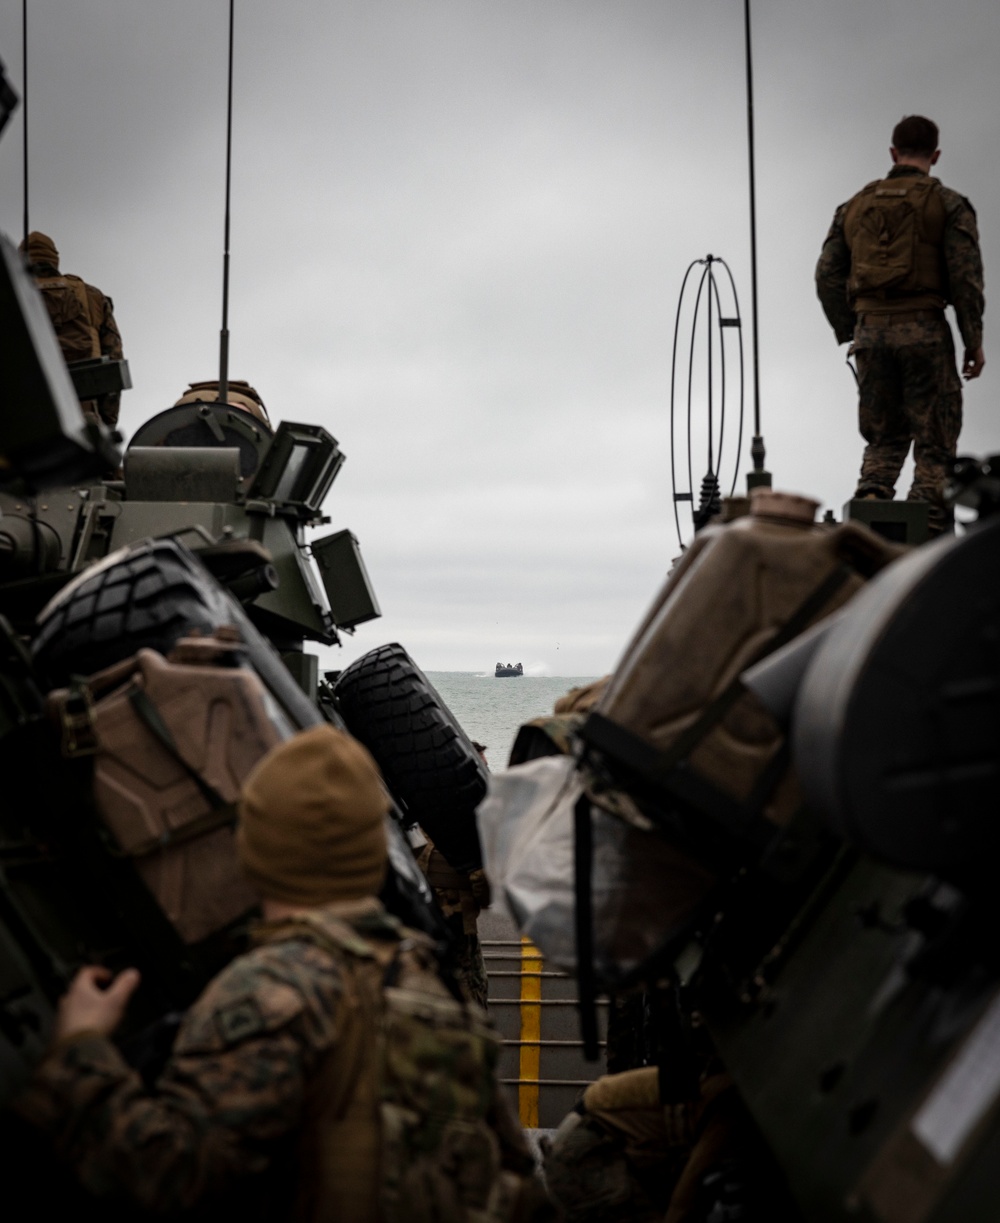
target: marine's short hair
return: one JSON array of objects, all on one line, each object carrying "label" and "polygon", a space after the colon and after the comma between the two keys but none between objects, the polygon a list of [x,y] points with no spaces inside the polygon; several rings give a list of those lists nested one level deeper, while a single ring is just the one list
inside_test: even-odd
[{"label": "marine's short hair", "polygon": [[931,120],[919,115],[903,116],[892,131],[892,146],[900,153],[911,155],[930,155],[938,148],[939,132],[938,126]]}]

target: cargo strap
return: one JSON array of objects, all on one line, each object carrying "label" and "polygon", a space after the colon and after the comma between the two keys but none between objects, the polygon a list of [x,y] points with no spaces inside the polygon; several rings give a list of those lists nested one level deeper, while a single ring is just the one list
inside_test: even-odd
[{"label": "cargo strap", "polygon": [[[854,571],[846,565],[839,565],[809,594],[779,631],[743,666],[745,670],[781,648],[801,633],[851,576]],[[697,719],[663,752],[658,752],[661,770],[667,771],[687,757],[692,749],[719,723],[734,704],[747,691],[739,673],[716,698],[708,704]]]},{"label": "cargo strap", "polygon": [[129,694],[129,700],[138,718],[194,783],[212,810],[178,828],[169,830],[160,835],[141,842],[129,850],[128,857],[141,857],[167,848],[183,844],[224,827],[232,827],[237,820],[236,805],[225,800],[183,756],[169,728],[155,705],[143,689],[135,688]]},{"label": "cargo strap", "polygon": [[578,798],[574,808],[574,844],[575,926],[576,957],[580,1026],[584,1058],[589,1061],[597,1061],[599,1054],[596,1008],[596,987],[593,957],[593,902],[592,891],[593,839],[592,818],[589,796],[585,793]]},{"label": "cargo strap", "polygon": [[[787,742],[771,758],[744,802],[736,801],[688,767],[687,756],[747,691],[738,674],[664,752],[656,749],[640,737],[597,712],[592,712],[578,732],[583,741],[679,802],[705,813],[738,852],[747,849],[762,850],[778,830],[760,814],[760,808],[780,779],[788,763]],[[809,594],[775,636],[747,663],[745,669],[787,644],[800,633],[854,573],[847,565],[838,566]]]},{"label": "cargo strap", "polygon": [[[727,845],[738,859],[748,851],[762,851],[774,837],[778,828],[760,814],[759,809],[777,783],[787,766],[789,755],[786,744],[779,748],[759,775],[749,796],[742,802],[735,800],[681,762],[664,771],[661,753],[637,736],[598,714],[592,712],[581,734],[587,743],[683,806],[696,809],[707,817],[714,830],[723,834],[724,846],[714,845],[715,854],[726,852]],[[641,808],[660,829],[694,844],[719,840],[711,835],[712,829],[702,832],[677,819],[675,813],[655,810],[644,803]]]}]

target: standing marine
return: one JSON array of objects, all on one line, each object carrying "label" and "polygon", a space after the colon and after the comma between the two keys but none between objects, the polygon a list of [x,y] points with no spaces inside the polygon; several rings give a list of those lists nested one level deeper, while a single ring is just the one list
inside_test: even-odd
[{"label": "standing marine", "polygon": [[[19,244],[44,300],[65,360],[69,363],[106,356],[119,361],[123,355],[121,337],[114,317],[112,299],[79,277],[60,272],[59,253],[52,239],[44,233],[33,231]],[[117,425],[120,405],[120,391],[81,404],[86,415],[113,428]]]},{"label": "standing marine", "polygon": [[946,304],[952,304],[964,348],[962,371],[966,379],[978,378],[985,363],[982,334],[983,272],[975,211],[969,201],[929,174],[940,157],[937,125],[924,116],[905,116],[892,131],[892,168],[885,178],[871,182],[836,211],[816,269],[817,293],[839,344],[850,341],[858,373],[860,430],[867,444],[855,496],[891,500],[899,474],[912,442],[916,469],[908,499],[929,502],[929,530],[935,535],[952,528],[952,513],[943,501],[944,482],[955,454],[962,421],[962,393],[951,330],[944,313]]},{"label": "standing marine", "polygon": [[551,1213],[523,1135],[497,1085],[499,1041],[482,1012],[449,989],[439,972],[434,943],[389,917],[376,897],[387,866],[384,823],[389,802],[372,758],[351,736],[325,725],[301,733],[269,753],[250,775],[241,798],[237,847],[243,872],[262,897],[263,921],[255,932],[253,949],[223,970],[185,1016],[166,1067],[150,1091],[110,1039],[139,980],[133,969],[116,977],[97,966],[81,970],[59,1006],[51,1047],[17,1106],[22,1116],[46,1133],[90,1193],[159,1215],[195,1211],[227,1217],[368,1223],[491,1223],[548,1218]]}]

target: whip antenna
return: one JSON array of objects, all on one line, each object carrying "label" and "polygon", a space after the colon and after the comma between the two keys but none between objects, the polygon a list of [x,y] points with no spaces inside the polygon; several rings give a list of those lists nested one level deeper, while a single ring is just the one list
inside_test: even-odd
[{"label": "whip antenna", "polygon": [[750,0],[744,0],[747,103],[749,181],[751,272],[751,299],[754,417],[754,434],[751,445],[753,469],[747,476],[747,490],[756,486],[771,486],[771,475],[764,469],[765,449],[761,423],[759,372],[757,255],[753,86]]},{"label": "whip antenna", "polygon": [[23,82],[22,96],[23,114],[23,234],[26,250],[29,231],[29,154],[28,131],[28,60],[27,37],[27,0],[22,0],[22,60]]},{"label": "whip antenna", "polygon": [[219,402],[228,402],[228,372],[229,340],[228,320],[230,253],[230,218],[233,82],[234,9],[236,0],[229,1],[228,78],[225,196],[222,320],[220,345]]}]

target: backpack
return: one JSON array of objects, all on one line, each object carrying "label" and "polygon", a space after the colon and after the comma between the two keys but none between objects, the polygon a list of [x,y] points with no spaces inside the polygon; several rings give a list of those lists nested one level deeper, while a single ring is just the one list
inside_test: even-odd
[{"label": "backpack", "polygon": [[100,333],[93,317],[93,313],[85,282],[73,275],[57,273],[53,275],[36,276],[36,283],[43,296],[65,360],[69,362],[96,358],[101,355]]},{"label": "backpack", "polygon": [[243,781],[260,758],[290,733],[255,672],[241,663],[240,641],[222,632],[212,637],[182,638],[166,658],[153,649],[140,649],[136,655],[48,696],[48,714],[61,733],[64,757],[93,757],[93,800],[115,856],[129,860],[185,945],[196,944],[246,915],[256,903],[255,893],[238,871],[234,840],[235,804]]},{"label": "backpack", "polygon": [[857,309],[871,308],[887,300],[904,299],[906,308],[925,306],[943,307],[948,298],[947,275],[943,258],[944,208],[938,180],[921,175],[895,177],[870,183],[849,202],[844,219],[844,234],[851,252],[851,269],[847,295]]},{"label": "backpack", "polygon": [[352,923],[304,914],[281,924],[267,941],[301,937],[328,952],[340,968],[344,982],[344,1018],[336,1045],[316,1072],[305,1110],[302,1167],[296,1217],[303,1220],[348,1219],[359,1223],[504,1223],[512,1217],[521,1194],[522,1176],[504,1169],[509,1145],[495,1079],[501,1042],[482,1011],[453,997],[440,980],[429,940],[378,914]]}]

